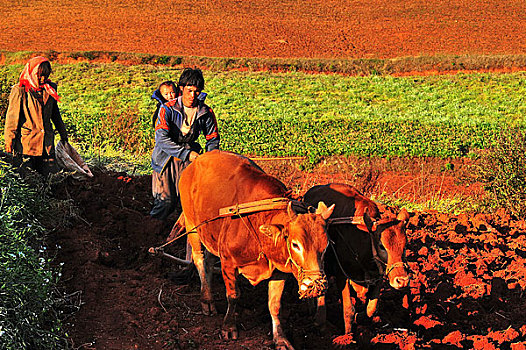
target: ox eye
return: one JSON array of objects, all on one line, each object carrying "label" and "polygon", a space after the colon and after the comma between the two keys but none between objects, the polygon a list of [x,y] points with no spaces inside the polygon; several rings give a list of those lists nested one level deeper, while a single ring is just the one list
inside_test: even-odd
[{"label": "ox eye", "polygon": [[381,259],[386,262],[387,262],[388,258],[388,253],[383,244],[379,243],[378,248],[378,254]]},{"label": "ox eye", "polygon": [[292,243],[291,241],[291,246],[293,250],[300,251],[301,251],[301,247],[298,242],[294,241]]}]

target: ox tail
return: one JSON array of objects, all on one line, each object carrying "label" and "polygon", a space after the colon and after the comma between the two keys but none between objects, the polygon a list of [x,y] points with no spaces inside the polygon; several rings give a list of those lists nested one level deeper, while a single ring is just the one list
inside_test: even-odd
[{"label": "ox tail", "polygon": [[179,217],[172,228],[170,233],[166,240],[167,243],[171,243],[179,238],[185,231],[186,230],[185,225],[185,218],[184,213],[181,213]]}]

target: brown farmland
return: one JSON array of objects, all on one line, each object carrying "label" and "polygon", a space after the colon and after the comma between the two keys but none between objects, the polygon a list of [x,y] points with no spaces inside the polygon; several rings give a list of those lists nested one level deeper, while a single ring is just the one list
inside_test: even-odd
[{"label": "brown farmland", "polygon": [[[79,307],[66,322],[72,347],[85,349],[272,349],[271,321],[267,306],[267,293],[265,281],[253,288],[244,278],[239,281],[241,296],[237,311],[240,340],[224,340],[220,339],[220,328],[226,309],[225,289],[220,272],[214,275],[214,297],[219,314],[212,317],[201,314],[199,278],[195,277],[188,284],[180,285],[170,280],[170,274],[180,268],[171,259],[149,256],[147,248],[163,244],[175,218],[163,224],[147,216],[151,205],[149,176],[138,177],[97,170],[92,181],[78,182],[72,179],[56,193],[59,198],[72,199],[81,209],[80,217],[73,226],[56,232],[51,243],[61,245],[56,262],[63,262],[64,292],[71,296],[70,303]],[[514,219],[503,211],[494,214],[448,215],[430,211],[412,213],[408,228],[408,244],[407,259],[414,275],[409,289],[403,292],[392,290],[386,282],[375,323],[359,323],[350,348],[369,349],[417,349],[424,348],[523,349],[526,345],[526,326],[524,320],[526,277],[526,221]],[[424,197],[423,192],[441,193],[445,198],[460,194],[475,196],[482,194],[480,187],[458,185],[454,176],[436,174],[431,163],[425,164],[426,174],[403,170],[395,174],[374,165],[369,172],[379,176],[369,176],[350,182],[344,173],[332,173],[324,168],[307,174],[297,170],[297,165],[260,162],[267,172],[280,178],[301,193],[313,185],[334,181],[354,184],[367,193],[389,192],[405,198]],[[284,288],[282,319],[287,337],[297,349],[331,349],[337,344],[345,344],[340,296],[331,281],[327,295],[327,317],[329,322],[324,332],[314,326],[312,304],[298,299],[297,283],[291,277]],[[183,238],[167,248],[168,253],[184,258],[185,243]]]},{"label": "brown farmland", "polygon": [[[412,56],[461,55],[526,55],[526,1],[522,0],[335,1],[239,1],[123,1],[30,1],[8,0],[0,2],[0,51],[111,51],[186,56],[288,58],[392,58]],[[147,216],[151,205],[150,178],[97,170],[93,180],[80,182],[71,179],[57,190],[56,196],[73,200],[80,209],[80,216],[73,226],[54,233],[51,242],[61,247],[57,252],[57,262],[63,262],[63,288],[71,304],[79,307],[65,322],[73,349],[272,349],[271,322],[267,309],[265,283],[254,287],[242,282],[238,316],[240,339],[236,341],[221,341],[219,329],[226,305],[221,276],[217,274],[215,296],[220,316],[208,317],[200,314],[199,282],[196,278],[189,285],[176,285],[167,276],[178,267],[172,261],[148,255],[147,248],[163,243],[174,220],[162,224]],[[359,325],[352,348],[395,349],[526,349],[526,298],[526,221],[513,218],[501,211],[495,214],[447,215],[430,210],[412,215],[408,229],[408,260],[414,274],[405,304],[401,293],[385,288],[376,323]],[[430,171],[424,179],[420,166],[408,166],[406,171],[390,172],[380,164],[357,184],[355,175],[333,169],[304,174],[293,165],[264,165],[265,169],[302,195],[310,185],[335,181],[354,184],[367,194],[388,193],[415,199],[437,194],[443,197],[460,195],[481,196],[481,187],[460,185],[453,174],[445,176]],[[340,337],[343,329],[340,299],[330,288],[327,297],[329,325],[324,333],[313,325],[310,304],[298,300],[294,284],[290,280],[283,296],[283,319],[287,336],[297,349],[330,349],[346,340]],[[169,248],[171,253],[183,257],[184,243],[178,241]]]},{"label": "brown farmland", "polygon": [[454,0],[450,1],[398,0],[343,1],[339,0],[275,1],[204,0],[200,2],[181,0],[126,1],[122,0],[104,1],[45,0],[37,1],[8,0],[0,2],[0,49],[10,51],[112,51],[172,55],[220,57],[321,58],[391,58],[409,56],[459,55],[470,54],[495,55],[517,55],[526,53],[526,3],[522,0]]}]

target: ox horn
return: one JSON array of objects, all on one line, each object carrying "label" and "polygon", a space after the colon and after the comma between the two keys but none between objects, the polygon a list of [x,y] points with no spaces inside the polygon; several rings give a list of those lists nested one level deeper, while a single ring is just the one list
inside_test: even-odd
[{"label": "ox horn", "polygon": [[327,207],[325,203],[322,201],[321,200],[318,204],[318,208],[316,210],[315,214],[317,214],[321,215],[324,220],[327,220],[332,214],[335,207],[335,204],[334,204],[329,207]]},{"label": "ox horn", "polygon": [[287,209],[288,214],[291,220],[294,220],[297,216],[297,215],[292,208],[292,204],[291,200],[288,204]]}]

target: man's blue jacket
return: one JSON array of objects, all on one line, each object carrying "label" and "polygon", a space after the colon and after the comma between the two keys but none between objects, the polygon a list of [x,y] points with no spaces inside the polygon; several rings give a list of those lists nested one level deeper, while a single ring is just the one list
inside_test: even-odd
[{"label": "man's blue jacket", "polygon": [[171,157],[174,157],[183,161],[187,161],[191,151],[200,152],[201,146],[196,142],[201,133],[205,136],[206,142],[205,149],[207,152],[219,148],[220,138],[216,118],[211,108],[202,101],[199,101],[197,113],[193,125],[187,135],[182,135],[180,129],[184,119],[182,100],[182,95],[177,98],[163,104],[159,110],[155,126],[155,146],[153,151],[151,164],[154,171],[161,173]]}]

